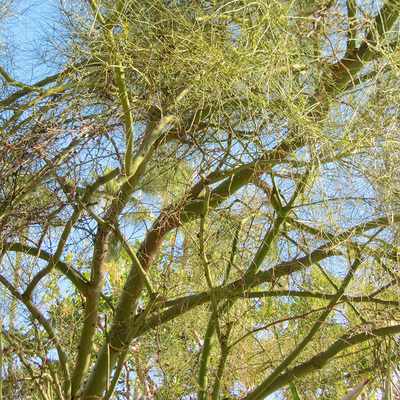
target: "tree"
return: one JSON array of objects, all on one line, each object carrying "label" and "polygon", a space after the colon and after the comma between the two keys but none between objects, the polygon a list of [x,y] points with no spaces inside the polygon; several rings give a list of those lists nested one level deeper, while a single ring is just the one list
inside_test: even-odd
[{"label": "tree", "polygon": [[396,376],[397,351],[391,343],[400,332],[398,305],[399,222],[398,57],[399,1],[221,1],[205,2],[176,0],[132,1],[61,2],[56,38],[42,56],[53,73],[36,82],[22,83],[10,73],[18,68],[3,56],[1,115],[2,120],[1,175],[1,276],[3,307],[2,391],[5,398],[82,399],[112,398],[197,399],[262,399],[276,391],[283,398],[341,398],[367,376],[375,378],[366,387],[373,394],[385,389],[384,381]]}]

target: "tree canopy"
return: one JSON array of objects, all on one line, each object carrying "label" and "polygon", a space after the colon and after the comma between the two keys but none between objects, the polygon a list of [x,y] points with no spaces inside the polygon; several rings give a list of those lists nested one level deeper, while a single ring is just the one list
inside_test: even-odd
[{"label": "tree canopy", "polygon": [[[236,0],[62,1],[57,6],[57,18],[43,36],[31,65],[41,61],[39,80],[20,78],[27,66],[18,61],[17,48],[2,42],[1,62],[0,269],[1,296],[0,397],[11,399],[236,399],[257,400],[266,398],[339,399],[367,378],[370,396],[396,391],[398,355],[396,340],[400,331],[399,296],[400,149],[399,130],[399,0],[348,0]],[[1,12],[2,30],[6,33],[16,11],[13,2]]]}]

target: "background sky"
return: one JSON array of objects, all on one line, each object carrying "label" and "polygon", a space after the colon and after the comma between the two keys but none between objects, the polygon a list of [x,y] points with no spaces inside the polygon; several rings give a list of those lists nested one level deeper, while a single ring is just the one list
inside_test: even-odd
[{"label": "background sky", "polygon": [[46,51],[47,43],[57,39],[57,27],[54,21],[57,21],[57,8],[59,4],[57,0],[45,0],[41,1],[29,0],[21,0],[14,3],[11,8],[12,14],[0,27],[1,31],[1,63],[4,69],[15,79],[30,84],[54,72],[44,61],[50,55]]}]

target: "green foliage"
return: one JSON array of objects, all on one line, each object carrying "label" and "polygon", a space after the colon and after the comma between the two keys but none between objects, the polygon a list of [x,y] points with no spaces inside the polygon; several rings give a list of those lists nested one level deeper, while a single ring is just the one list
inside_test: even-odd
[{"label": "green foliage", "polygon": [[42,80],[22,83],[12,77],[22,66],[1,52],[0,205],[0,277],[3,318],[2,398],[35,398],[67,400],[96,398],[209,399],[262,399],[271,394],[284,399],[343,398],[362,381],[373,376],[365,390],[371,398],[396,390],[398,353],[393,343],[400,331],[398,304],[399,213],[398,134],[398,37],[399,1],[276,1],[86,0],[61,3],[40,73],[54,72]]}]

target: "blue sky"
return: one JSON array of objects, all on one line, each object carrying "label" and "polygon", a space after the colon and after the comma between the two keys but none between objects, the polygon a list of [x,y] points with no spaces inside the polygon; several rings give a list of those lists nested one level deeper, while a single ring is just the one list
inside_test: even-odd
[{"label": "blue sky", "polygon": [[14,79],[27,83],[31,83],[48,75],[52,72],[40,59],[38,49],[43,49],[43,39],[45,35],[50,35],[54,27],[54,21],[56,20],[57,4],[57,0],[45,0],[41,1],[29,0],[21,0],[12,6],[12,15],[8,18],[6,23],[1,26],[2,45],[1,52],[1,63],[4,68]]}]

